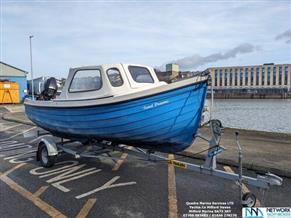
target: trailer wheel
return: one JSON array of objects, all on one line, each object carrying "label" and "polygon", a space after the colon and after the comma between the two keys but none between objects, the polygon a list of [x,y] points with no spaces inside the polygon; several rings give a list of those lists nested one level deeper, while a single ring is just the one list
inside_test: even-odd
[{"label": "trailer wheel", "polygon": [[46,145],[43,143],[41,143],[39,149],[38,153],[39,155],[39,159],[41,163],[42,166],[46,168],[52,167],[54,164],[56,160],[56,155],[54,156],[50,156],[48,155],[48,151]]},{"label": "trailer wheel", "polygon": [[256,203],[256,196],[252,193],[248,192],[244,194],[243,193],[242,199],[242,203],[243,207],[254,207]]}]

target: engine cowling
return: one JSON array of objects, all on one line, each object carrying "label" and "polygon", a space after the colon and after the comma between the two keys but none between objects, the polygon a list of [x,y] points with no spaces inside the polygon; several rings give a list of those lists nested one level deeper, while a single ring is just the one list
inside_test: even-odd
[{"label": "engine cowling", "polygon": [[44,85],[44,89],[41,93],[38,98],[38,100],[50,100],[55,98],[57,93],[58,88],[57,84],[57,80],[53,77],[51,77],[45,81]]}]

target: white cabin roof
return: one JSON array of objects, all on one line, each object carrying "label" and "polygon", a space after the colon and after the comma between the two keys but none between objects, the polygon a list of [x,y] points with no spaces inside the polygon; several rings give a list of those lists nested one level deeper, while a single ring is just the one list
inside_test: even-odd
[{"label": "white cabin roof", "polygon": [[90,66],[86,66],[74,68],[70,68],[69,74],[64,87],[61,94],[58,99],[63,100],[84,99],[90,99],[105,98],[119,96],[142,91],[156,87],[162,86],[168,84],[158,80],[153,68],[144,65],[134,64],[102,64],[104,65]]}]

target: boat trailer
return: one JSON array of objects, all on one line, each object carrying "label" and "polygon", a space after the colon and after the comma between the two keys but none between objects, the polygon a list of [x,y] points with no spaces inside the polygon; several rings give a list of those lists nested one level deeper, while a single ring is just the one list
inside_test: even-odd
[{"label": "boat trailer", "polygon": [[[218,120],[211,120],[208,122],[211,131],[212,137],[208,139],[198,133],[195,137],[198,137],[208,142],[209,147],[205,150],[207,153],[204,164],[200,165],[187,162],[175,159],[170,159],[166,156],[155,154],[155,152],[150,150],[146,150],[121,144],[115,144],[109,141],[82,143],[77,141],[67,140],[49,135],[51,133],[38,131],[37,135],[39,136],[38,148],[36,157],[43,167],[52,167],[56,161],[57,156],[64,152],[72,155],[76,158],[84,157],[85,158],[109,158],[115,161],[119,159],[110,155],[115,152],[124,152],[138,157],[145,158],[149,161],[164,161],[177,167],[204,174],[222,178],[229,180],[235,181],[239,188],[239,194],[242,206],[247,207],[251,207],[255,206],[256,200],[256,196],[252,193],[243,193],[242,189],[243,183],[259,188],[264,192],[266,190],[275,185],[280,186],[282,183],[283,179],[276,175],[271,173],[267,173],[264,175],[257,175],[256,178],[243,175],[242,153],[242,149],[239,142],[239,133],[236,131],[236,142],[238,150],[238,165],[239,169],[238,173],[232,173],[217,169],[217,165],[216,156],[226,149],[220,145],[220,141],[223,131],[222,123]],[[174,153],[175,156],[185,158],[192,158],[194,157],[176,153]],[[76,146],[72,146],[73,143]]]}]

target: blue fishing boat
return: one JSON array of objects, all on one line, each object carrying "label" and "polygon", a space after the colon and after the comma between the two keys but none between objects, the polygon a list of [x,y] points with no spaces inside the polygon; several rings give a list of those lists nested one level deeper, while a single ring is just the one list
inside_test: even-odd
[{"label": "blue fishing boat", "polygon": [[26,99],[25,104],[25,111],[30,120],[40,127],[48,131],[54,136],[76,140],[105,140],[114,143],[130,145],[151,150],[172,153],[184,150],[192,144],[200,124],[207,90],[208,75],[204,74],[191,78],[168,84],[158,80],[153,68],[140,65],[120,64],[106,65],[82,67],[70,69],[68,78],[60,96],[54,98],[56,88],[53,79],[47,82],[47,86],[38,100]]}]

